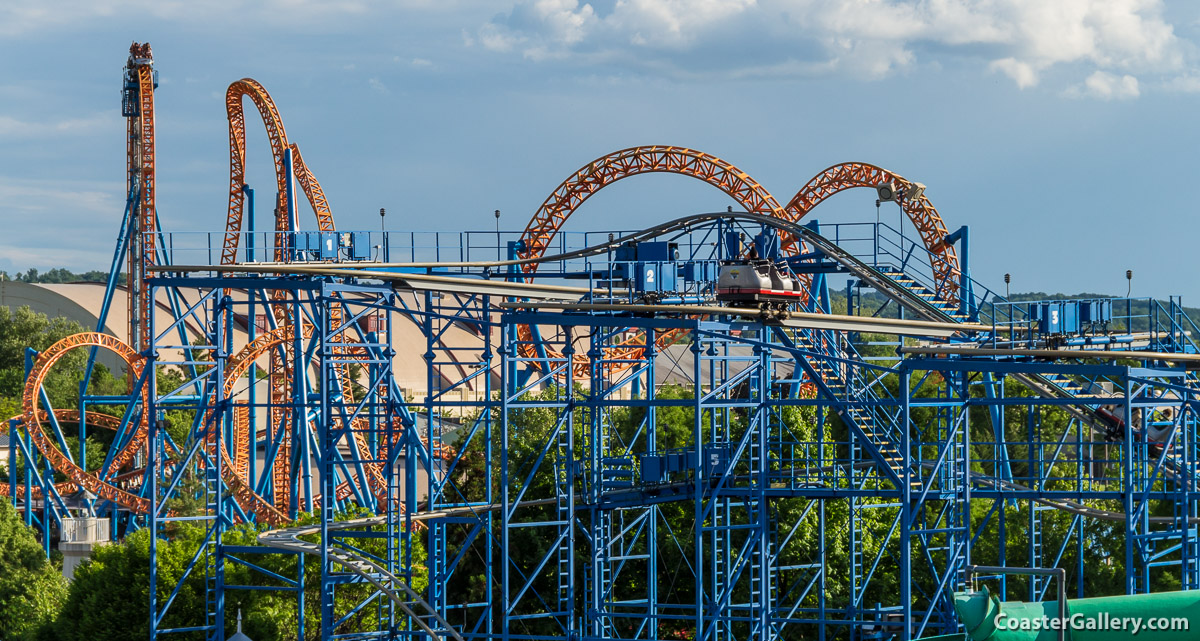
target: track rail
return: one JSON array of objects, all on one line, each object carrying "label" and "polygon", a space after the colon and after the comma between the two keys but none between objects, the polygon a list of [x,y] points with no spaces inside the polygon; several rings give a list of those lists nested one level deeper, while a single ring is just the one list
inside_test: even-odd
[{"label": "track rail", "polygon": [[[649,173],[672,173],[696,178],[718,188],[750,212],[781,219],[786,219],[785,211],[771,194],[745,172],[718,157],[688,148],[668,146],[641,146],[620,150],[601,157],[584,166],[561,183],[541,205],[529,223],[522,238],[524,258],[539,258],[544,255],[556,235],[576,209],[600,189],[631,176]],[[640,357],[646,349],[645,334],[639,334],[606,349],[605,361],[629,361]],[[524,357],[532,359],[537,355],[532,327],[521,324],[518,328],[519,350]],[[661,349],[674,343],[686,335],[686,330],[674,329],[658,333],[655,344]],[[591,363],[586,354],[572,356],[572,365],[577,376],[587,376]],[[613,372],[625,370],[632,365],[628,362],[607,363],[605,368]],[[531,274],[537,270],[537,261],[524,264],[525,274]],[[563,358],[562,354],[546,348],[548,358]],[[806,278],[804,290],[807,294],[810,283]]]},{"label": "track rail", "polygon": [[[119,339],[110,335],[91,332],[72,335],[57,342],[40,354],[29,374],[23,395],[24,424],[30,437],[55,470],[62,472],[75,484],[90,491],[98,496],[138,512],[148,512],[151,507],[149,500],[120,488],[82,469],[63,453],[45,434],[42,421],[47,415],[43,408],[39,408],[42,385],[52,365],[73,349],[92,346],[107,349],[118,354],[128,364],[130,380],[136,382],[141,376],[144,364],[142,358],[129,346]],[[144,412],[142,419],[134,429],[127,445],[120,450],[114,460],[113,469],[118,469],[135,453],[140,449],[148,434],[148,424]],[[146,407],[147,395],[144,387],[139,401]]]},{"label": "track rail", "polygon": [[[328,545],[329,558],[373,585],[406,614],[425,632],[434,637],[449,637],[457,641],[463,641],[457,630],[405,582],[363,554]],[[261,545],[281,550],[320,556],[324,545],[300,540],[301,536],[320,535],[321,525],[306,525],[271,530],[258,535],[257,540]],[[421,512],[408,516],[413,522],[420,522],[441,518],[476,516],[501,509],[501,503]],[[340,531],[387,524],[388,516],[373,516],[330,523],[327,527],[329,531]],[[557,498],[518,502],[512,508],[556,504]],[[428,624],[431,619],[442,629],[436,629]],[[422,615],[413,610],[414,606],[424,611]]]},{"label": "track rail", "polygon": [[875,188],[889,183],[895,190],[895,200],[917,230],[930,254],[939,296],[951,302],[957,302],[958,292],[959,259],[953,246],[946,243],[947,229],[941,216],[924,192],[924,187],[893,172],[871,164],[859,162],[848,162],[831,166],[814,177],[794,195],[784,209],[789,220],[797,222],[823,201],[837,193],[854,188]]},{"label": "track rail", "polygon": [[[294,176],[315,215],[318,231],[331,232],[336,230],[333,215],[327,198],[319,182],[304,160],[297,145],[289,141],[278,107],[264,87],[254,79],[246,78],[230,84],[226,94],[226,108],[229,127],[230,170],[229,203],[221,261],[225,266],[236,262],[244,215],[246,190],[246,123],[243,101],[248,98],[257,110],[266,130],[275,170],[277,193],[275,212],[275,260],[286,260],[284,234],[297,228],[293,207],[287,198],[291,192],[289,181]],[[288,420],[286,413],[278,409],[287,402],[291,384],[287,363],[294,362],[291,342],[285,341],[269,352],[272,425],[280,425]],[[290,504],[291,430],[285,428],[272,468],[276,508],[284,508]],[[338,366],[338,377],[343,397],[352,398],[353,382],[349,366]],[[301,319],[294,319],[284,306],[273,306],[277,325],[286,331]],[[334,331],[341,327],[343,318],[340,307],[334,304],[330,309],[330,324]],[[382,485],[377,472],[372,472],[374,486]],[[283,301],[283,292],[275,292],[272,301]],[[308,337],[313,329],[306,326],[303,330]],[[344,348],[339,347],[334,350],[344,357]],[[244,448],[246,444],[238,441],[235,447]],[[239,431],[238,436],[248,435],[247,431]],[[286,166],[290,152],[291,167]]]},{"label": "track rail", "polygon": [[[303,160],[297,147],[289,142],[278,108],[264,87],[254,79],[246,78],[230,84],[226,94],[226,107],[229,130],[230,173],[228,210],[221,262],[226,265],[236,262],[245,209],[246,165],[246,120],[242,102],[248,98],[258,111],[265,128],[274,164],[277,193],[275,227],[276,232],[281,233],[289,230],[295,221],[288,220],[289,208],[287,200],[289,171],[285,163],[286,151],[292,149],[292,169],[316,216],[318,231],[335,231],[333,216],[322,188]],[[283,260],[278,254],[284,243],[277,243],[277,260]]]}]

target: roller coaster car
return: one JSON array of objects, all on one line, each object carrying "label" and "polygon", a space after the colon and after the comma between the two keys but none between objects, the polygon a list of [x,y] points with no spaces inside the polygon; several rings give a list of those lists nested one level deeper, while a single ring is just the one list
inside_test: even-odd
[{"label": "roller coaster car", "polygon": [[751,259],[747,260],[723,261],[720,266],[716,299],[740,307],[782,307],[801,300],[803,295],[798,280],[792,278],[785,266],[777,265],[767,260]]}]

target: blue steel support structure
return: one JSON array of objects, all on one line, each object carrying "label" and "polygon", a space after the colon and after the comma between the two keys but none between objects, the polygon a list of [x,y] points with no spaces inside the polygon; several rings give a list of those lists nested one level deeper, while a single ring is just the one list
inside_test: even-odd
[{"label": "blue steel support structure", "polygon": [[[354,273],[212,276],[201,273],[151,277],[151,289],[194,292],[177,314],[152,316],[145,412],[151,417],[143,493],[152,503],[144,523],[158,536],[187,520],[206,528],[185,574],[205,582],[205,619],[178,622],[171,611],[182,582],[164,586],[153,569],[152,638],[190,630],[221,640],[230,621],[229,598],[244,589],[273,589],[296,596],[298,624],[324,638],[400,638],[419,633],[408,602],[390,600],[386,587],[428,581],[421,597],[459,635],[476,639],[912,639],[957,629],[949,594],[964,587],[969,564],[1068,568],[1076,584],[1106,522],[1120,524],[1122,590],[1133,594],[1170,585],[1199,588],[1195,375],[1166,358],[1127,365],[974,354],[882,354],[869,337],[739,316],[501,307],[495,294],[425,290],[415,292]],[[1108,303],[1127,312],[1101,328],[1046,335],[1027,329],[1049,318],[1032,306],[995,302],[981,285],[965,281],[960,291],[985,292],[958,307],[931,300],[919,250],[900,235],[858,257],[897,288],[887,294],[910,315],[959,312],[992,328],[953,340],[961,346],[1026,347],[1096,342],[1195,354],[1177,304]],[[245,521],[268,522],[271,510],[248,499],[247,491],[290,516],[312,513],[322,545],[307,569],[301,553],[226,543],[228,528]],[[427,395],[408,400],[396,379],[398,323],[418,328]],[[258,388],[257,364],[285,352],[290,394],[278,400]],[[603,282],[608,256],[542,270],[560,282]],[[1042,599],[1048,584],[1012,577],[999,583],[1001,596]],[[814,255],[793,265],[822,270],[816,299],[827,308],[832,256]],[[679,240],[710,231],[699,225],[671,239],[694,249],[679,262],[712,260],[708,243]],[[265,554],[293,555],[294,575],[274,573],[255,560]],[[677,328],[689,331],[684,343],[657,347],[655,337]],[[377,567],[363,574],[346,565],[346,554],[366,555]],[[639,332],[650,347],[635,353],[611,349]],[[252,586],[226,582],[233,567],[254,569]],[[454,267],[484,290],[493,273]],[[202,498],[199,514],[176,513],[179,498]],[[337,525],[358,507],[376,516],[371,522]],[[535,326],[533,350],[523,350],[517,325]],[[202,340],[178,340],[183,324],[204,329]],[[483,251],[463,239],[452,256]],[[835,238],[845,230],[827,225],[810,230]],[[1016,529],[1024,530],[1024,550],[1008,542]]]},{"label": "blue steel support structure", "polygon": [[[1068,564],[1080,572],[1089,515],[1071,512],[1071,502],[1120,497],[1125,506],[1127,590],[1146,591],[1155,577],[1176,572],[1182,585],[1195,585],[1195,532],[1186,522],[1196,512],[1185,470],[1195,470],[1189,437],[1171,443],[1154,466],[1154,447],[1137,433],[1136,407],[1161,408],[1163,384],[1191,390],[1182,370],[1023,363],[997,359],[899,359],[888,365],[868,365],[834,331],[786,330],[734,319],[696,320],[530,311],[502,314],[499,470],[498,610],[488,620],[498,636],[508,637],[653,639],[683,631],[707,639],[774,638],[913,638],[955,628],[948,595],[966,584],[966,565],[1006,560],[1002,534],[998,550],[976,546],[1018,503],[1029,516],[1031,566]],[[1103,403],[1125,406],[1127,433],[1117,465],[1121,481],[1111,488],[1089,473],[1096,466],[1092,428],[1076,418],[1064,426],[1049,420],[1052,407],[1079,404],[1079,399],[1004,394],[1015,374],[1060,379],[1125,381],[1124,391]],[[658,398],[653,348],[632,362],[607,360],[606,349],[633,328],[651,336],[678,326],[692,330],[693,381],[681,397]],[[686,442],[661,442],[659,412],[684,406],[692,410],[696,429]],[[537,323],[544,341],[563,357],[523,359],[512,326]],[[677,574],[667,586],[660,562],[671,545],[685,551],[692,590],[680,592]],[[670,531],[663,508],[691,504],[692,533]],[[521,414],[550,409],[545,431],[529,442]],[[1178,525],[1168,531],[1150,524],[1150,511],[1170,503]],[[1008,438],[1005,407],[1024,408],[1023,434]],[[439,322],[425,315],[429,367],[435,367]],[[1190,435],[1195,414],[1183,404],[1174,422]],[[829,513],[849,510],[844,531],[829,532]],[[589,357],[586,383],[575,378],[573,363],[582,352]],[[792,379],[813,383],[816,396],[789,394]],[[813,407],[813,426],[805,428],[791,412]],[[1026,451],[1019,471],[1007,454],[1012,446]],[[977,500],[993,506],[981,520],[970,507]],[[898,576],[898,600],[879,577]],[[1027,582],[1033,598],[1044,598],[1046,584]],[[441,580],[431,600],[448,609]],[[427,399],[426,410],[432,418],[444,409]],[[548,547],[529,547],[531,531]],[[522,369],[537,373],[518,386]],[[973,457],[986,474],[971,473]],[[725,460],[708,467],[709,453]],[[845,598],[833,585],[845,581]],[[633,394],[635,379],[646,392]]]},{"label": "blue steel support structure", "polygon": [[[50,550],[56,529],[72,509],[112,517],[119,534],[143,526],[150,532],[150,638],[194,633],[220,641],[231,623],[230,599],[252,589],[295,595],[298,637],[388,639],[413,637],[589,640],[910,639],[959,629],[949,601],[972,565],[1063,567],[1083,597],[1085,556],[1108,548],[1113,590],[1132,594],[1170,587],[1200,590],[1200,447],[1197,443],[1200,379],[1176,359],[1141,355],[1114,362],[1083,350],[1047,360],[1013,351],[922,353],[911,338],[886,343],[861,332],[803,328],[766,318],[650,310],[594,311],[504,305],[485,285],[525,282],[519,265],[408,267],[389,275],[355,274],[342,258],[355,247],[326,231],[318,253],[298,228],[293,149],[284,149],[286,229],[255,239],[252,188],[245,256],[344,268],[341,272],[222,273],[160,271],[148,279],[150,314],[142,376],[125,396],[98,396],[88,391],[97,349],[90,348],[79,390],[78,450],[45,389],[34,393],[46,415],[42,443],[19,421],[11,421],[8,494]],[[872,283],[898,317],[981,324],[947,341],[952,348],[1133,350],[1196,355],[1199,331],[1177,300],[1109,299],[1008,303],[971,278],[967,226],[939,240],[958,249],[959,271],[938,277],[925,243],[879,222],[833,225],[748,222],[729,213],[669,232],[685,255],[654,267],[673,280],[736,256],[726,231],[744,229],[765,256],[777,257],[781,231],[831,242],[816,252],[788,259],[789,268],[812,277],[807,311],[830,311],[829,279],[848,273],[847,302]],[[579,301],[706,301],[712,286],[616,295],[608,285],[637,289],[636,279],[616,277],[619,254],[611,244],[602,254],[542,264],[535,282],[581,286]],[[123,260],[152,236],[158,266],[177,264],[178,238],[137,226],[145,185],[131,164],[127,204],[97,327],[103,332]],[[58,456],[149,507],[138,512],[102,498],[69,508],[51,463]],[[519,258],[523,247],[489,231],[482,246],[469,234],[433,235],[433,262]],[[279,549],[229,542],[233,526],[277,527],[299,518],[312,518],[320,544]],[[411,400],[397,381],[401,323],[420,336],[426,396]],[[90,408],[122,407],[110,452],[96,470],[85,458]],[[171,533],[186,526],[203,531],[180,576],[169,583],[158,574],[158,556]],[[1043,600],[1050,586],[1045,577],[994,577],[999,597]],[[479,287],[414,288],[393,279],[403,272],[458,277]],[[117,450],[145,428],[136,466],[112,470]],[[204,614],[180,614],[177,597],[195,584],[203,584]],[[419,243],[382,235],[382,256],[417,256]],[[130,56],[123,116],[140,118],[140,105]],[[660,347],[654,339],[672,330],[688,330],[685,342]],[[613,350],[638,333],[645,350]],[[287,571],[270,570],[270,555],[283,555]],[[530,325],[531,345],[522,345],[518,325]],[[270,362],[270,382],[259,382],[260,363]]]}]

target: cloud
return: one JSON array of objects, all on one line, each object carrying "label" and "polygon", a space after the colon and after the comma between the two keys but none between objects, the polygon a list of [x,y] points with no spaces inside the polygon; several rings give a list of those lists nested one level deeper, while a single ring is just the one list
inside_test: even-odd
[{"label": "cloud", "polygon": [[387,87],[378,77],[372,77],[367,80],[368,85],[373,92],[381,94],[386,94],[390,92]]},{"label": "cloud", "polygon": [[[863,78],[876,78],[903,71],[923,63],[939,64],[943,58],[955,58],[1007,76],[1021,89],[1037,86],[1047,71],[1060,65],[1085,74],[1097,71],[1124,76],[1151,74],[1165,78],[1187,72],[1187,54],[1195,47],[1178,36],[1164,15],[1162,0],[872,0],[617,0],[606,14],[579,0],[522,0],[463,37],[467,45],[536,60],[564,59],[632,65],[648,70],[673,70],[684,75],[706,67],[713,73],[741,76],[775,73],[844,73]],[[1128,87],[1121,85],[1112,95],[1128,95]],[[739,50],[726,43],[743,43]]]},{"label": "cloud", "polygon": [[11,139],[90,134],[108,129],[115,130],[123,128],[123,120],[115,110],[108,110],[87,117],[40,121],[23,120],[12,116],[0,115],[0,139]]},{"label": "cloud", "polygon": [[1102,71],[1096,71],[1087,78],[1082,85],[1073,86],[1067,89],[1066,94],[1071,97],[1090,97],[1103,100],[1126,99],[1137,98],[1140,94],[1139,83],[1136,77],[1127,74],[1119,76]]},{"label": "cloud", "polygon": [[1016,83],[1019,88],[1024,89],[1036,85],[1038,81],[1037,73],[1031,64],[1023,62],[1011,57],[993,61],[989,66],[989,70],[1000,72],[1008,76]]},{"label": "cloud", "polygon": [[1169,91],[1187,93],[1200,93],[1200,74],[1185,74],[1185,75],[1174,77],[1163,83],[1163,88]]},{"label": "cloud", "polygon": [[753,10],[756,4],[754,0],[623,0],[618,3],[610,21],[613,27],[628,34],[629,42],[636,45],[649,45],[668,48],[680,48],[693,46],[713,26],[726,21],[744,19],[746,13]]},{"label": "cloud", "polygon": [[[52,3],[41,0],[5,0],[0,6],[0,36],[34,36],[46,31],[83,26],[94,28],[96,21],[102,19],[128,19],[133,16],[183,24],[226,24],[232,15],[243,21],[266,22],[274,26],[305,24],[326,26],[365,15],[378,8],[378,4],[369,0],[218,0],[199,2],[187,2],[180,0],[56,0]],[[444,9],[431,0],[390,0],[386,6],[391,10],[416,10],[437,11]]]},{"label": "cloud", "polygon": [[0,177],[0,199],[8,210],[29,214],[49,212],[65,212],[69,215],[80,215],[82,220],[92,220],[95,214],[111,215],[122,210],[124,197],[124,185],[117,183],[80,182],[10,178]]},{"label": "cloud", "polygon": [[5,234],[0,239],[0,261],[8,265],[5,269],[45,268],[63,266],[75,269],[93,269],[107,266],[123,208],[125,187],[122,182],[55,179],[37,179],[0,176],[0,202],[4,203]]}]

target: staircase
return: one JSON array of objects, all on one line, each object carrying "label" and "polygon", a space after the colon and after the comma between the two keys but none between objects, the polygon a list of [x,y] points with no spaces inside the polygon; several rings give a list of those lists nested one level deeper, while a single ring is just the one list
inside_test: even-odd
[{"label": "staircase", "polygon": [[[903,426],[897,425],[899,417],[888,414],[886,409],[875,404],[881,399],[869,381],[863,378],[858,366],[850,363],[854,356],[832,346],[826,332],[818,330],[805,330],[797,335],[796,347],[818,356],[808,359],[822,386],[837,404],[837,413],[848,426],[860,432],[885,467],[886,472],[896,486],[900,488],[906,470],[909,466],[908,456],[901,450],[903,440]],[[910,482],[910,487],[921,487],[919,471],[914,468]],[[853,352],[853,346],[846,345],[847,349]]]},{"label": "staircase", "polygon": [[952,303],[940,297],[924,285],[918,282],[896,267],[880,267],[878,272],[909,292],[914,296],[924,301],[951,319],[960,322],[966,322],[969,317],[965,314],[961,314],[958,303]]}]

